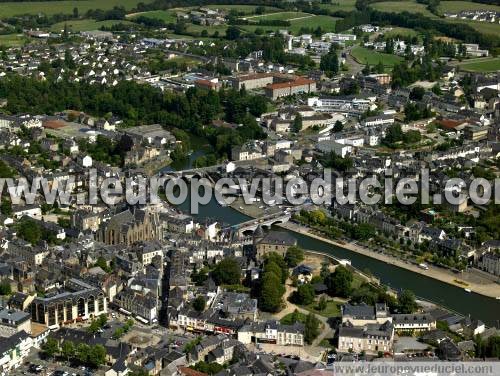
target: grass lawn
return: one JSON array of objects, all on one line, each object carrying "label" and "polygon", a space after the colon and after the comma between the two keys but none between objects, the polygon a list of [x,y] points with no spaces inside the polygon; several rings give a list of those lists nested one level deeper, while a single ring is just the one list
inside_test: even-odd
[{"label": "grass lawn", "polygon": [[414,1],[390,1],[386,2],[375,3],[371,5],[372,8],[381,11],[385,12],[400,13],[406,11],[412,13],[420,13],[426,16],[433,18],[437,17],[426,9],[426,5],[424,4],[417,3]]},{"label": "grass lawn", "polygon": [[306,318],[306,315],[302,313],[298,312],[297,313],[293,312],[286,315],[281,318],[280,323],[284,325],[291,325],[295,322],[294,317],[295,317],[297,321],[301,322],[305,322]]},{"label": "grass lawn", "polygon": [[487,72],[500,71],[500,57],[495,58],[486,58],[481,60],[477,59],[469,62],[465,61],[459,64],[459,65],[462,70],[476,72]]},{"label": "grass lawn", "polygon": [[[296,17],[292,16],[292,19],[297,18],[291,21],[288,17],[286,20],[290,20],[291,26],[271,26],[249,25],[240,26],[241,29],[249,31],[253,31],[259,28],[266,32],[270,32],[284,29],[289,30],[292,34],[297,35],[302,27],[314,28],[321,27],[326,32],[335,32],[335,23],[338,18],[322,15],[310,15],[306,13],[294,12],[284,12],[280,14],[286,13],[288,16],[295,15]],[[273,15],[266,15],[274,18],[265,18],[267,19],[276,19],[277,14]],[[263,19],[259,17],[260,18],[250,18],[249,21]]]},{"label": "grass lawn", "polygon": [[320,8],[327,9],[331,11],[352,11],[356,8],[355,7],[356,0],[336,0],[329,4],[319,4]]},{"label": "grass lawn", "polygon": [[491,23],[481,22],[470,20],[459,20],[447,18],[442,19],[446,22],[453,23],[466,24],[470,26],[477,31],[483,34],[489,34],[498,35],[500,32],[500,24],[495,24]]},{"label": "grass lawn", "polygon": [[[437,16],[427,10],[425,4],[418,3],[414,0],[406,0],[404,1],[392,1],[375,3],[370,6],[375,9],[381,11],[399,13],[406,11],[412,13],[420,13],[430,18],[437,18]],[[440,3],[439,11],[453,11],[471,9],[490,9],[500,11],[500,7],[498,6],[461,1],[444,1]],[[447,22],[465,24],[469,25],[477,31],[484,34],[492,34],[497,35],[500,31],[500,25],[491,23],[473,21],[471,20],[460,20],[447,18],[443,18],[440,20]]]},{"label": "grass lawn", "polygon": [[204,30],[208,30],[207,31],[210,37],[211,36],[217,31],[218,31],[220,36],[224,36],[226,31],[228,27],[227,25],[205,26],[193,24],[189,23],[191,24],[186,24],[186,30],[190,33],[200,33]]},{"label": "grass lawn", "polygon": [[[35,14],[42,13],[46,15],[52,15],[57,13],[72,14],[75,7],[77,7],[81,15],[91,9],[99,9],[106,10],[111,9],[115,6],[123,6],[127,10],[133,9],[142,0],[108,0],[104,1],[98,0],[73,1],[65,0],[63,1],[19,2],[4,2],[0,3],[0,18],[4,18],[24,14]],[[151,2],[151,0],[144,0],[145,4]]]},{"label": "grass lawn", "polygon": [[24,42],[27,38],[24,35],[20,34],[9,34],[5,35],[0,35],[0,46],[11,47],[15,47],[22,46]]},{"label": "grass lawn", "polygon": [[343,303],[333,300],[328,300],[327,302],[327,306],[324,310],[320,311],[317,308],[318,302],[314,302],[311,304],[306,306],[302,306],[302,308],[306,309],[308,311],[321,316],[328,317],[336,317],[340,316],[340,308]]},{"label": "grass lawn", "polygon": [[388,37],[395,36],[409,36],[413,37],[414,36],[418,36],[418,32],[412,29],[400,27],[393,27],[392,30],[385,32],[384,35]]},{"label": "grass lawn", "polygon": [[[246,14],[252,14],[254,13],[257,6],[255,5],[223,5],[216,4],[212,5],[208,5],[204,7],[212,9],[218,9],[228,11],[234,10],[233,9]],[[265,13],[281,11],[281,9],[273,7],[267,6],[265,6]]]},{"label": "grass lawn", "polygon": [[51,26],[51,31],[56,32],[61,32],[64,28],[66,24],[69,31],[75,32],[84,31],[97,30],[104,26],[109,27],[116,24],[132,24],[134,23],[129,21],[123,20],[116,20],[96,21],[92,19],[86,19],[82,20],[70,20],[62,22],[57,23]]},{"label": "grass lawn", "polygon": [[136,17],[142,16],[155,19],[159,19],[167,23],[175,23],[176,21],[176,11],[172,10],[155,10],[153,11],[141,12],[127,15],[127,18],[132,19]]},{"label": "grass lawn", "polygon": [[376,65],[381,61],[385,67],[393,68],[392,67],[403,60],[403,58],[395,55],[377,52],[371,49],[366,48],[362,47],[354,47],[352,50],[352,55],[359,63],[363,64]]},{"label": "grass lawn", "polygon": [[466,10],[492,10],[500,13],[500,6],[492,5],[488,4],[476,3],[468,1],[441,1],[438,10],[443,13],[446,12],[458,12]]},{"label": "grass lawn", "polygon": [[284,21],[299,18],[312,16],[313,15],[307,13],[301,12],[279,12],[275,13],[246,17],[248,18],[246,19],[258,21],[261,20],[282,20]]}]

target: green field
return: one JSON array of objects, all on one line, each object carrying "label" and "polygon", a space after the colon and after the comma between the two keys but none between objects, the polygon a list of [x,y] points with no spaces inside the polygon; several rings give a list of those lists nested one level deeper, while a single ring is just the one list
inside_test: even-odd
[{"label": "green field", "polygon": [[352,11],[356,8],[355,7],[356,0],[335,0],[330,4],[319,4],[320,8],[327,9],[331,11]]},{"label": "green field", "polygon": [[[79,1],[53,1],[31,2],[6,2],[0,3],[0,18],[4,18],[24,14],[37,14],[42,13],[46,15],[51,15],[59,13],[72,14],[75,7],[77,7],[81,15],[91,9],[100,9],[104,10],[111,9],[115,6],[122,6],[129,10],[133,9],[142,0],[108,0],[104,1],[100,0],[81,0]],[[148,3],[152,0],[144,0],[143,3]]]},{"label": "green field", "polygon": [[[226,11],[237,10],[235,11],[241,12],[247,14],[252,14],[254,13],[257,6],[255,5],[220,5],[217,4],[213,5],[209,5],[205,6],[206,8],[213,9],[218,9]],[[265,13],[275,12],[280,11],[280,10],[281,9],[268,6],[265,6]]]},{"label": "green field", "polygon": [[[404,1],[394,1],[375,3],[370,6],[375,9],[381,11],[399,13],[406,11],[413,13],[420,13],[430,18],[437,18],[437,16],[427,10],[425,4],[420,4],[413,0],[406,0]],[[471,20],[461,20],[446,18],[442,18],[443,21],[451,23],[466,24],[470,26],[480,33],[498,35],[500,32],[500,25],[491,23],[473,21]],[[454,11],[460,10],[462,6],[465,9],[490,9],[500,11],[500,7],[496,6],[462,1],[442,1],[439,10],[441,11],[445,10]]]},{"label": "green field", "polygon": [[329,300],[328,299],[326,308],[322,311],[318,310],[318,302],[314,302],[309,305],[301,307],[304,308],[304,309],[315,314],[326,317],[336,317],[340,316],[340,308],[342,304],[342,302],[337,301],[333,300]]},{"label": "green field", "polygon": [[6,35],[0,35],[0,46],[11,47],[17,47],[23,45],[24,41],[28,39],[24,35],[20,34],[8,34]]},{"label": "green field", "polygon": [[500,6],[464,1],[441,1],[438,10],[441,12],[459,12],[465,10],[491,10],[495,11],[500,12]]},{"label": "green field", "polygon": [[377,10],[387,12],[400,13],[406,11],[412,13],[420,13],[424,15],[429,17],[436,18],[436,16],[427,10],[425,4],[421,4],[411,0],[409,1],[392,1],[376,3],[372,4],[371,7]]},{"label": "green field", "polygon": [[385,67],[392,67],[403,60],[403,58],[395,55],[377,52],[371,49],[366,48],[362,47],[354,47],[351,52],[352,56],[360,63],[363,64],[376,65],[381,61]]},{"label": "green field", "polygon": [[294,19],[308,17],[313,17],[313,15],[307,13],[301,12],[279,12],[275,13],[246,17],[249,21],[270,20],[290,21],[293,22],[292,20]]},{"label": "green field", "polygon": [[299,12],[279,12],[281,13],[269,14],[258,17],[246,18],[250,21],[256,21],[260,19],[273,20],[285,20],[290,22],[291,26],[271,26],[249,25],[243,25],[241,28],[248,31],[255,31],[255,29],[259,28],[265,31],[275,31],[283,29],[289,30],[292,34],[297,34],[302,27],[314,28],[321,27],[326,32],[331,32],[335,31],[335,23],[338,18],[322,15],[315,15]]},{"label": "green field", "polygon": [[127,15],[128,20],[129,19],[133,19],[137,17],[142,16],[150,18],[157,19],[161,20],[167,23],[175,23],[176,21],[176,12],[182,11],[178,9],[172,9],[167,11],[163,10],[159,10],[143,12],[136,13]]},{"label": "green field", "polygon": [[70,20],[58,23],[51,26],[51,31],[55,32],[59,32],[63,31],[66,24],[68,31],[77,32],[84,31],[97,30],[104,26],[109,27],[116,24],[128,24],[132,25],[133,22],[122,20],[116,20],[96,21],[92,19],[85,19],[83,20]]},{"label": "green field", "polygon": [[383,35],[389,37],[401,35],[399,36],[416,36],[419,34],[415,30],[407,28],[399,27],[393,27],[391,31],[386,31]]},{"label": "green field", "polygon": [[478,72],[489,72],[500,71],[500,57],[495,58],[475,59],[469,62],[465,61],[459,64],[460,69],[465,71]]}]

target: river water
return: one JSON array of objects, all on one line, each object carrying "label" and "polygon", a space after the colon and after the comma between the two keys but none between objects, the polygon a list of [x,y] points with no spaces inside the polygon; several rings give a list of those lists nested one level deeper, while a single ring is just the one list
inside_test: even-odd
[{"label": "river water", "polygon": [[[352,266],[360,270],[368,270],[385,284],[395,289],[410,289],[419,297],[441,305],[466,316],[470,316],[481,320],[490,326],[498,326],[500,318],[500,300],[490,298],[474,293],[468,293],[462,288],[456,287],[422,275],[386,263],[322,241],[308,237],[304,235],[291,232],[302,248],[316,251],[331,255],[337,258],[351,260]],[[216,219],[223,223],[231,225],[243,222],[251,218],[229,207],[221,207],[213,197],[207,205],[200,206],[198,214],[193,216],[201,220],[207,218]],[[190,167],[195,158],[204,154],[200,149],[192,154],[182,167],[176,169],[185,169]],[[184,203],[178,208],[189,213],[189,203]],[[500,295],[500,284],[498,288]],[[289,231],[281,229],[279,231]]]}]

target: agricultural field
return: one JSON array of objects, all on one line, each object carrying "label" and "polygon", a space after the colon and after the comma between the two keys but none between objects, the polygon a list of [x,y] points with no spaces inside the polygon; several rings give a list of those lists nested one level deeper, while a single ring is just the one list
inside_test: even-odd
[{"label": "agricultural field", "polygon": [[458,12],[466,10],[490,10],[500,12],[500,6],[464,1],[441,1],[438,10],[443,13],[446,12]]},{"label": "agricultural field", "polygon": [[459,64],[460,69],[465,71],[476,72],[489,72],[500,71],[500,57],[495,58],[475,59],[472,61],[465,61]]},{"label": "agricultural field", "polygon": [[[420,4],[413,0],[406,0],[404,1],[394,1],[375,3],[371,5],[374,9],[382,11],[399,13],[405,11],[412,13],[420,13],[430,18],[437,18],[437,16],[427,10],[425,4]],[[496,24],[469,20],[442,18],[443,21],[451,23],[467,24],[479,32],[485,34],[496,34],[500,33],[500,25]],[[442,1],[440,8],[441,11],[446,10],[453,11],[462,10],[461,6],[464,6],[463,10],[468,9],[500,9],[500,7],[496,6],[462,1]]]},{"label": "agricultural field", "polygon": [[176,21],[176,12],[181,11],[181,9],[171,9],[169,10],[157,10],[144,12],[140,12],[126,15],[127,19],[132,19],[132,20],[137,17],[142,16],[154,19],[158,19],[163,21],[166,23],[175,23]]},{"label": "agricultural field", "polygon": [[0,35],[0,46],[7,47],[15,47],[22,46],[25,40],[27,40],[27,39],[24,35],[20,34],[8,34],[6,35]]},{"label": "agricultural field", "polygon": [[293,20],[298,19],[313,17],[313,15],[307,13],[301,12],[278,12],[276,13],[268,14],[251,16],[245,18],[251,21],[268,20],[273,20],[288,21],[292,22]]},{"label": "agricultural field", "polygon": [[[256,5],[220,5],[214,4],[216,5],[209,5],[205,6],[206,8],[213,9],[218,9],[223,10],[228,12],[232,10],[235,10],[241,13],[249,14],[253,14],[255,13]],[[281,11],[281,9],[268,6],[265,6],[265,13],[277,12]]]},{"label": "agricultural field", "polygon": [[240,26],[243,29],[249,31],[253,31],[258,28],[268,31],[274,31],[282,29],[288,29],[291,33],[296,35],[302,27],[314,28],[321,27],[324,31],[329,32],[335,31],[335,23],[338,18],[322,15],[316,15],[300,12],[280,12],[278,13],[268,14],[256,17],[246,17],[250,21],[256,21],[260,19],[289,21],[292,26],[271,26],[249,25]]},{"label": "agricultural field", "polygon": [[59,32],[63,31],[66,24],[68,31],[75,32],[86,31],[97,30],[101,28],[102,26],[109,27],[116,24],[133,24],[133,22],[122,20],[112,20],[98,21],[91,19],[86,19],[82,20],[70,20],[62,22],[57,23],[51,26],[51,31],[55,32]]},{"label": "agricultural field", "polygon": [[415,2],[416,1],[391,1],[385,2],[375,3],[371,5],[372,8],[380,11],[396,13],[401,13],[404,11],[411,13],[420,13],[426,16],[433,18],[437,17],[426,9],[426,5]]},{"label": "agricultural field", "polygon": [[359,63],[363,64],[376,65],[381,61],[386,68],[391,68],[395,65],[403,60],[402,57],[390,54],[382,53],[367,48],[361,47],[354,47],[351,52],[351,54]]},{"label": "agricultural field", "polygon": [[390,37],[395,36],[409,36],[413,37],[414,36],[418,36],[418,32],[412,29],[400,27],[394,27],[390,30],[384,31],[384,36]]},{"label": "agricultural field", "polygon": [[332,4],[319,4],[320,8],[327,9],[331,11],[351,11],[355,10],[355,6],[356,0],[332,0]]},{"label": "agricultural field", "polygon": [[[51,15],[59,13],[68,14],[72,14],[75,7],[77,7],[81,15],[91,9],[99,9],[106,10],[111,9],[115,6],[123,6],[127,10],[133,9],[142,0],[105,0],[107,1],[95,0],[75,1],[63,0],[65,1],[18,2],[4,2],[0,3],[0,18],[4,18],[18,15],[29,14],[37,14],[42,13],[46,15]],[[144,0],[145,4],[152,0]]]},{"label": "agricultural field", "polygon": [[220,36],[224,35],[228,26],[228,25],[205,26],[195,24],[188,23],[190,24],[186,24],[186,28],[187,32],[192,33],[200,33],[204,30],[208,31],[209,36],[213,36],[214,32],[218,32]]}]

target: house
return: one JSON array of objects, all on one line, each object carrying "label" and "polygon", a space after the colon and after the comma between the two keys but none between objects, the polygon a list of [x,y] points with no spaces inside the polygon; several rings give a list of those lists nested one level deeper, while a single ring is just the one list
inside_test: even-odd
[{"label": "house", "polygon": [[237,340],[244,344],[257,343],[262,343],[279,345],[304,346],[304,324],[296,322],[292,325],[284,325],[277,321],[268,321],[266,322],[256,322],[243,326],[238,332]]},{"label": "house", "polygon": [[27,216],[36,219],[41,219],[42,215],[42,213],[40,205],[34,204],[32,205],[13,205],[12,208],[12,214],[15,219],[19,219],[24,216]]},{"label": "house", "polygon": [[43,324],[51,328],[57,328],[66,324],[87,320],[107,312],[107,299],[102,291],[82,281],[75,279],[70,279],[65,284],[64,289],[55,294],[49,295],[45,297],[36,297],[31,304],[31,317],[32,321]]},{"label": "house", "polygon": [[392,321],[394,325],[394,329],[397,331],[405,331],[416,332],[427,331],[432,330],[436,328],[436,320],[429,314],[393,314],[392,317]]},{"label": "house", "polygon": [[394,337],[394,325],[388,320],[383,323],[368,323],[358,326],[354,326],[350,323],[344,324],[339,328],[338,335],[338,352],[353,352],[357,353],[364,352],[372,354],[376,354],[379,352],[392,352]]},{"label": "house", "polygon": [[4,309],[0,311],[0,337],[9,337],[13,335],[22,331],[27,333],[31,333],[31,317],[29,313],[21,311],[10,309]]},{"label": "house", "polygon": [[129,289],[126,289],[117,294],[113,302],[126,314],[132,314],[142,322],[149,324],[157,323],[158,317],[158,304],[157,299],[152,293],[143,293]]},{"label": "house", "polygon": [[0,374],[5,375],[9,374],[14,369],[20,366],[28,355],[33,345],[33,340],[25,331],[21,331],[7,338],[3,338],[0,341]]},{"label": "house", "polygon": [[362,303],[357,305],[347,304],[343,305],[341,309],[342,317],[342,324],[350,324],[354,326],[362,326],[366,324],[382,324],[388,321],[392,323],[392,318],[389,314],[389,310],[385,303],[378,303],[374,306]]},{"label": "house", "polygon": [[483,254],[479,259],[477,263],[478,268],[496,276],[500,276],[500,254],[494,251],[490,251]]},{"label": "house", "polygon": [[262,259],[266,254],[271,252],[275,252],[283,256],[285,255],[288,248],[297,245],[297,239],[293,237],[289,232],[270,231],[269,233],[259,240],[257,240],[255,245],[256,251],[256,255],[257,259]]},{"label": "house", "polygon": [[261,147],[257,144],[253,142],[249,142],[243,145],[233,147],[231,151],[231,159],[235,161],[250,160],[258,159],[264,157]]},{"label": "house", "polygon": [[447,338],[439,343],[438,349],[439,351],[439,357],[441,360],[452,361],[458,361],[462,360],[462,353],[458,347],[451,339]]}]

